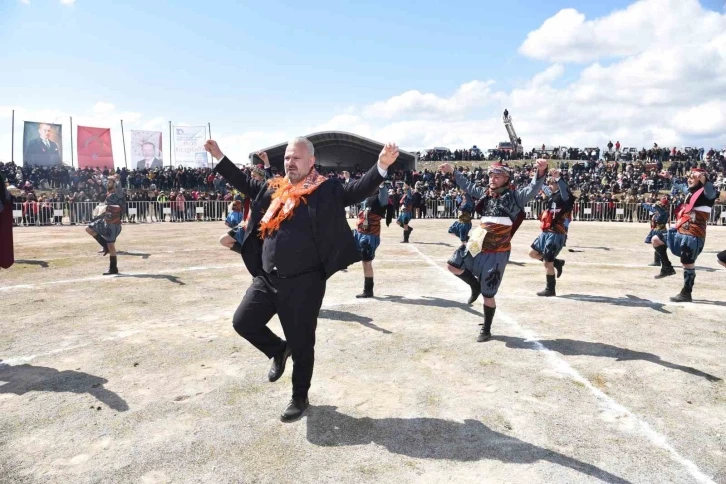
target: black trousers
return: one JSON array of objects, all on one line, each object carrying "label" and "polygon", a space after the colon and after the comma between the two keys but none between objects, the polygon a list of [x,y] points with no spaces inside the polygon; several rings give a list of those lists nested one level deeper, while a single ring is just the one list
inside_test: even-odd
[{"label": "black trousers", "polygon": [[266,326],[274,315],[278,314],[287,343],[290,347],[293,364],[292,382],[294,399],[307,397],[313,375],[315,334],[319,312],[326,289],[326,282],[321,272],[312,272],[292,278],[281,278],[264,273],[260,276],[255,277],[234,315],[233,326],[238,333],[269,358],[275,357],[283,348],[285,343]]}]

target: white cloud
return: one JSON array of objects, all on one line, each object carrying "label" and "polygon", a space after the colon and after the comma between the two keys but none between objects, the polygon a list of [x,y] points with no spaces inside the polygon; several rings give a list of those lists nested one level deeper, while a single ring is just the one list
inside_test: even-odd
[{"label": "white cloud", "polygon": [[21,3],[24,4],[29,5],[31,3],[30,0],[21,0]]},{"label": "white cloud", "polygon": [[60,0],[60,4],[65,5],[73,5],[75,4],[75,0]]},{"label": "white cloud", "polygon": [[115,106],[111,103],[105,102],[98,102],[92,107],[92,112],[96,114],[103,114],[107,113],[112,112],[115,110]]},{"label": "white cloud", "polygon": [[475,81],[464,83],[452,96],[446,98],[430,93],[422,93],[417,90],[411,90],[399,95],[392,97],[388,100],[375,103],[365,108],[364,115],[373,118],[392,119],[398,116],[414,114],[418,116],[432,117],[458,115],[462,115],[473,108],[484,104],[495,99],[491,90],[494,81]]},{"label": "white cloud", "polygon": [[596,60],[603,57],[618,57],[635,55],[646,50],[672,46],[697,46],[726,29],[726,20],[723,15],[703,8],[698,0],[640,0],[607,16],[592,20],[586,20],[585,15],[572,8],[564,9],[545,21],[539,29],[529,33],[519,50],[520,54],[537,59],[555,62],[584,62]]}]

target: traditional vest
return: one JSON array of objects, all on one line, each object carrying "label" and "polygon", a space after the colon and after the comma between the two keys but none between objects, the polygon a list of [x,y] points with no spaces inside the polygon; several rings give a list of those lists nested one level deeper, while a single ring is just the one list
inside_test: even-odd
[{"label": "traditional vest", "polygon": [[701,238],[705,238],[707,225],[715,199],[709,200],[705,195],[703,186],[694,192],[689,193],[683,205],[678,212],[676,227],[679,233]]},{"label": "traditional vest", "polygon": [[567,202],[563,201],[560,191],[548,197],[547,202],[550,208],[544,211],[540,215],[540,227],[543,232],[556,233],[566,235],[568,230],[568,226],[572,217],[571,206],[572,194]]},{"label": "traditional vest", "polygon": [[364,234],[380,236],[381,226],[381,221],[386,215],[386,207],[381,206],[377,196],[371,196],[366,201],[365,208],[358,213],[358,218],[357,229],[359,233]]},{"label": "traditional vest", "polygon": [[[513,233],[513,228],[521,211],[515,199],[515,191],[505,188],[498,193],[488,194],[479,201],[475,210],[481,215],[480,224],[480,229],[484,231],[483,238],[480,243],[482,252],[505,252],[511,250],[511,241]],[[478,235],[479,231],[475,229],[469,239],[482,238]]]}]

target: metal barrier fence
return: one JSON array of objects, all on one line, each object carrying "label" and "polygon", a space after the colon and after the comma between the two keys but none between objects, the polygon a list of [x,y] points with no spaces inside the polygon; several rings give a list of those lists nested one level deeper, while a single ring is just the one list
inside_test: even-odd
[{"label": "metal barrier fence", "polygon": [[[197,221],[224,221],[228,214],[229,202],[222,201],[148,202],[131,202],[126,203],[122,219],[123,223],[188,222]],[[14,204],[13,211],[14,225],[18,226],[78,224],[87,224],[93,220],[93,210],[99,204],[95,202],[62,202],[48,203],[27,202]],[[596,221],[644,223],[650,220],[650,213],[641,204],[611,203],[601,202],[591,203],[577,203],[573,206],[573,221]],[[414,209],[414,217],[426,219],[452,219],[457,217],[455,202],[446,200],[428,200],[425,206]],[[709,225],[726,225],[726,205],[714,205],[709,221]],[[535,220],[546,207],[545,202],[530,202],[525,208],[526,219]],[[348,206],[347,213],[349,217],[355,217],[361,206]],[[675,221],[675,209],[671,206],[671,221]]]}]

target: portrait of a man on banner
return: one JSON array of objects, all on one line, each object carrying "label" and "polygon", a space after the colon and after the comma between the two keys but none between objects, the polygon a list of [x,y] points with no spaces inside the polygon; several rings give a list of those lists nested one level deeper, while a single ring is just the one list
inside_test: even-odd
[{"label": "portrait of a man on banner", "polygon": [[[131,155],[137,157],[136,170],[154,169],[163,167],[163,159],[161,155],[161,149],[162,133],[159,131],[131,131]],[[141,159],[137,159],[140,155]]]},{"label": "portrait of a man on banner", "polygon": [[23,153],[24,164],[27,166],[57,166],[62,164],[62,126],[57,124],[48,123],[28,122],[24,122]]}]

